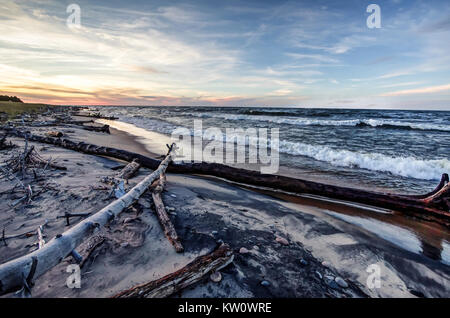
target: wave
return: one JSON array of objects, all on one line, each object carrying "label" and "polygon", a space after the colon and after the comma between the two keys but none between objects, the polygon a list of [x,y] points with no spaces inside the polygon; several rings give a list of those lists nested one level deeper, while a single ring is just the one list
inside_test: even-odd
[{"label": "wave", "polygon": [[[314,145],[298,142],[284,140],[280,140],[279,145],[279,152],[282,153],[295,156],[304,156],[339,167],[356,168],[389,173],[400,176],[426,180],[439,180],[442,174],[450,171],[450,161],[446,159],[427,160],[411,157],[396,157],[378,153],[369,153],[338,149],[334,149],[325,145]],[[121,119],[136,126],[169,135],[176,130],[184,127],[157,120],[138,116],[122,118]],[[259,139],[244,138],[236,140],[241,144],[252,145],[260,143]],[[219,136],[211,135],[206,135],[204,130],[202,134],[205,140],[227,141]],[[190,133],[193,137],[201,132],[194,132],[191,128]]]},{"label": "wave", "polygon": [[450,162],[448,159],[424,160],[412,157],[395,157],[377,153],[367,153],[344,150],[339,150],[323,145],[312,145],[301,143],[286,141],[280,141],[280,152],[296,155],[306,156],[320,161],[327,162],[335,166],[344,167],[365,169],[375,171],[386,172],[405,177],[428,180],[439,180],[443,172],[450,172]]},{"label": "wave", "polygon": [[291,116],[298,117],[296,116],[319,117],[328,117],[332,116],[332,114],[328,112],[324,111],[304,109],[300,110],[302,111],[294,110],[272,110],[248,109],[244,109],[242,110],[238,110],[239,115],[240,114],[249,115],[256,115],[283,116]]},{"label": "wave", "polygon": [[184,115],[201,118],[216,118],[234,121],[242,120],[245,121],[260,121],[280,124],[284,124],[302,126],[339,126],[360,127],[364,127],[388,129],[422,130],[427,131],[450,131],[450,125],[437,124],[433,123],[422,123],[406,122],[381,119],[357,119],[335,120],[331,120],[308,118],[303,117],[295,118],[287,118],[264,115],[228,114],[230,113],[182,113]]}]

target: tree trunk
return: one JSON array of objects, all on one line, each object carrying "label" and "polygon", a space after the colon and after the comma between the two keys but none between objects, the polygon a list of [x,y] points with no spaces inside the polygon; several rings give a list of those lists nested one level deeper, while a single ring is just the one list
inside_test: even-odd
[{"label": "tree trunk", "polygon": [[72,252],[86,237],[94,232],[94,230],[103,226],[113,219],[134,202],[145,192],[152,183],[160,177],[161,173],[164,173],[172,159],[172,153],[171,150],[159,166],[159,167],[134,187],[130,191],[120,198],[111,203],[96,213],[76,225],[62,234],[59,234],[41,248],[34,252],[0,265],[0,295],[16,290],[22,287],[23,283],[23,277],[29,277],[28,282],[42,275],[60,262]]},{"label": "tree trunk", "polygon": [[[428,194],[421,196],[401,195],[368,191],[331,185],[283,176],[264,174],[254,171],[231,167],[222,164],[201,162],[197,163],[172,163],[167,172],[207,175],[216,177],[239,183],[270,188],[298,194],[312,194],[341,200],[361,203],[388,209],[396,210],[408,215],[429,221],[433,221],[450,227],[450,193],[444,192],[438,200],[427,200]],[[142,166],[155,170],[160,161],[143,155],[119,149],[98,146],[81,142],[77,143],[66,139],[58,139],[28,134],[29,141],[42,142],[85,153],[103,156],[107,156],[129,162],[137,158]],[[1,128],[10,134],[25,138],[26,133],[10,128]],[[443,174],[443,186],[448,183],[448,174]]]},{"label": "tree trunk", "polygon": [[113,298],[162,298],[167,297],[199,281],[208,274],[221,269],[225,267],[233,261],[233,255],[228,245],[224,244],[210,254],[198,257],[186,266],[175,272],[167,275],[157,280],[142,284],[121,292],[113,296]]}]

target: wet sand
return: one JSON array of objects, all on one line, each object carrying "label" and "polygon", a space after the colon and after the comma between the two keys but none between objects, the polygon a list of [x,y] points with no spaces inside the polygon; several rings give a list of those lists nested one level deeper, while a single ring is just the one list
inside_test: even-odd
[{"label": "wet sand", "polygon": [[[449,297],[450,268],[444,263],[446,250],[441,247],[448,243],[448,232],[444,229],[384,211],[375,211],[314,198],[293,196],[260,189],[251,189],[213,178],[169,174],[167,190],[163,195],[164,204],[174,209],[170,216],[185,246],[184,254],[177,254],[166,239],[154,214],[150,197],[146,194],[140,199],[136,208],[127,210],[109,226],[97,234],[106,237],[105,242],[82,270],[82,289],[68,289],[66,267],[74,261],[69,257],[36,281],[33,297],[107,297],[136,284],[159,278],[182,267],[196,257],[212,250],[222,241],[230,245],[235,252],[235,262],[222,270],[223,280],[217,284],[206,279],[174,297],[412,297],[423,295],[429,297]],[[0,224],[4,226],[7,235],[25,232],[35,232],[38,226],[48,221],[45,231],[46,241],[66,230],[65,220],[56,218],[66,211],[94,213],[112,201],[107,191],[99,190],[101,177],[115,174],[112,168],[121,163],[116,160],[87,155],[42,144],[34,144],[43,158],[54,157],[59,164],[67,166],[67,171],[48,171],[48,188],[28,204],[11,209],[12,193],[2,194]],[[110,135],[71,128],[58,128],[70,139],[129,150],[151,156],[158,156],[128,134],[115,130]],[[8,240],[8,246],[0,245],[0,264],[36,249],[36,235],[28,237]],[[367,266],[377,264],[381,270],[381,288],[370,289],[367,284]],[[413,235],[409,242],[403,238],[400,242],[386,235],[400,230]],[[128,189],[149,173],[149,169],[141,169],[138,175],[129,182]],[[346,289],[335,285],[330,278],[341,276],[349,285]],[[0,182],[0,193],[11,189],[11,183],[2,178]],[[277,236],[287,239],[290,245],[285,246],[275,241]],[[50,128],[32,128],[33,133],[42,134]],[[11,155],[11,151],[0,151],[1,161]],[[421,238],[423,251],[416,249],[417,242],[412,238]],[[23,145],[23,140],[10,138],[18,146]],[[244,254],[238,252],[243,246],[250,252]],[[361,219],[383,224],[365,224]],[[73,219],[73,225],[81,220]],[[260,285],[267,280],[268,286]]]}]

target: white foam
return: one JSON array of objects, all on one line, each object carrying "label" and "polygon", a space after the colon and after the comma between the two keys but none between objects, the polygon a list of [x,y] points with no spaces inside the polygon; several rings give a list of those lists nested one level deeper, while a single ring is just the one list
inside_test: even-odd
[{"label": "white foam", "polygon": [[356,126],[360,124],[365,124],[374,127],[379,127],[385,125],[401,127],[422,130],[429,130],[450,131],[450,125],[437,124],[433,123],[421,123],[397,121],[381,119],[358,119],[336,120],[321,119],[300,117],[283,117],[260,115],[249,115],[222,113],[183,113],[185,115],[202,118],[218,118],[228,120],[243,120],[260,121],[280,124],[284,124],[302,126],[309,126],[313,125],[318,126]]},{"label": "white foam", "polygon": [[[405,177],[428,180],[439,180],[442,174],[450,171],[450,161],[446,159],[427,160],[411,157],[395,157],[377,153],[369,153],[335,149],[324,145],[312,145],[303,143],[281,140],[279,146],[279,152],[287,154],[304,156],[328,163],[334,166],[365,169],[375,171],[386,172]],[[144,118],[129,118],[134,124],[128,124],[118,121],[108,122],[111,126],[121,130],[127,131],[132,134],[144,138],[154,139],[143,129],[135,126],[148,125],[158,132],[165,134],[170,134],[176,129],[182,127]],[[251,144],[257,144],[258,141],[246,139],[238,139],[237,142],[244,142],[246,145]],[[204,140],[212,140],[225,141],[215,136],[204,136]],[[195,133],[191,129],[191,136]],[[199,135],[197,131],[195,135]]]},{"label": "white foam", "polygon": [[327,162],[335,166],[346,167],[355,167],[375,171],[387,172],[401,176],[427,180],[436,180],[440,179],[442,173],[450,171],[450,161],[447,159],[425,160],[412,157],[394,157],[378,153],[367,153],[333,149],[331,147],[320,145],[312,145],[301,143],[286,141],[280,141],[280,152],[289,154],[306,156],[317,160]]}]

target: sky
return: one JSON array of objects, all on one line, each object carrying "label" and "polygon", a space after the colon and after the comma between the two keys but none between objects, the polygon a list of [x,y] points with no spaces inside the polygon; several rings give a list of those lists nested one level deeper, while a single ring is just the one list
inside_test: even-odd
[{"label": "sky", "polygon": [[[450,1],[380,0],[301,1],[227,0],[194,1],[92,0],[1,0],[0,8],[0,94],[17,95],[27,102],[73,105],[173,105],[380,108],[429,109],[450,110]],[[368,28],[366,19],[372,14],[365,11],[372,2],[381,8],[381,28]],[[67,7],[75,3],[80,9],[80,26],[67,25],[67,20],[74,21]]]}]

